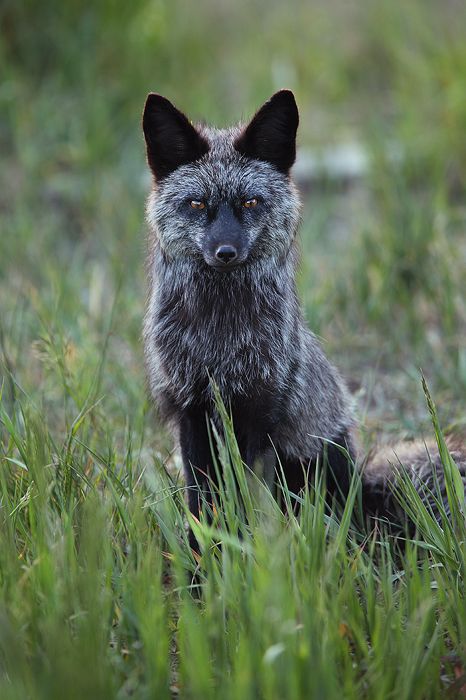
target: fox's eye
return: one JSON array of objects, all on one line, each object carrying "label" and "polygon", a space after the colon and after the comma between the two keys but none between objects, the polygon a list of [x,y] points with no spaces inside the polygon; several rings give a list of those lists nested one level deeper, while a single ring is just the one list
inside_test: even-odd
[{"label": "fox's eye", "polygon": [[243,201],[243,206],[246,208],[252,208],[256,206],[257,206],[258,202],[256,198],[253,198]]},{"label": "fox's eye", "polygon": [[191,200],[189,204],[190,204],[191,208],[201,210],[205,208],[205,204],[203,201],[197,200]]}]

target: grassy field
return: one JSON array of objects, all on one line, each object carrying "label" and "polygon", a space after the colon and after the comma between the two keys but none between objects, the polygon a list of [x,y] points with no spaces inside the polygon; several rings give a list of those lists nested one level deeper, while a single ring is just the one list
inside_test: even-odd
[{"label": "grassy field", "polygon": [[[175,0],[102,0],[87,7],[77,1],[2,0],[0,14],[0,698],[7,700],[85,698],[360,699],[464,697],[466,685],[465,523],[455,489],[455,471],[444,453],[453,517],[437,525],[405,483],[401,497],[417,519],[418,530],[402,549],[381,526],[368,528],[359,521],[357,483],[344,513],[325,514],[319,485],[304,501],[299,519],[283,516],[265,488],[244,473],[228,423],[222,459],[227,485],[218,498],[215,527],[194,523],[204,553],[198,562],[188,548],[183,483],[170,436],[158,424],[146,395],[140,337],[144,300],[144,199],[149,186],[139,119],[148,90],[164,93],[192,116],[224,125],[249,114],[276,89],[286,86],[294,89],[301,109],[300,146],[314,151],[348,142],[361,143],[370,155],[370,172],[356,183],[323,179],[303,191],[302,264],[298,285],[310,325],[322,337],[326,353],[339,365],[357,399],[364,445],[435,434],[421,382],[422,367],[444,431],[466,435],[466,5],[456,1],[369,2],[303,2],[202,0],[194,5]],[[388,157],[395,147],[401,158]]]}]

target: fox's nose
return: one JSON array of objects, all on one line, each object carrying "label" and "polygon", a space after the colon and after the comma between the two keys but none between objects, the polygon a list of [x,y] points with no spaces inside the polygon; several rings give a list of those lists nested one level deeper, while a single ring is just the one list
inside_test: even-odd
[{"label": "fox's nose", "polygon": [[224,264],[228,264],[234,261],[238,256],[236,248],[231,245],[228,244],[224,245],[220,245],[216,251],[215,256],[218,260]]}]

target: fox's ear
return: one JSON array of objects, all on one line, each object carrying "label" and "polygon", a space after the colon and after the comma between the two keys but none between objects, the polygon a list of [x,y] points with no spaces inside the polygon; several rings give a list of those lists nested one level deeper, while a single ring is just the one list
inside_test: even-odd
[{"label": "fox's ear", "polygon": [[195,161],[204,155],[209,149],[208,143],[198,132],[183,113],[176,108],[169,100],[158,94],[150,93],[147,98],[144,109],[143,118],[143,128],[146,144],[148,163],[156,179],[160,181],[181,165]]},{"label": "fox's ear", "polygon": [[235,148],[242,154],[251,158],[267,161],[273,165],[279,170],[286,173],[294,163],[296,155],[296,133],[299,121],[298,110],[293,93],[289,90],[281,90],[273,95],[257,112],[249,124],[235,142]]}]

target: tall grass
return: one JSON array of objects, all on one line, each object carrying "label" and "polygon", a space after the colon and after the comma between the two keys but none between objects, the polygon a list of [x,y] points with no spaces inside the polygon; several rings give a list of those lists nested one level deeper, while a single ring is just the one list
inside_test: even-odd
[{"label": "tall grass", "polygon": [[[401,553],[381,524],[371,523],[365,534],[350,519],[355,490],[344,513],[326,511],[321,481],[303,498],[299,515],[284,515],[266,486],[253,476],[252,483],[241,462],[228,414],[224,412],[224,433],[219,443],[219,466],[225,479],[216,493],[214,520],[190,521],[200,544],[200,556],[189,550],[185,524],[187,516],[183,485],[158,461],[143,460],[130,446],[135,435],[120,449],[108,435],[104,454],[92,441],[100,422],[97,403],[78,413],[60,444],[51,434],[46,419],[20,391],[11,411],[1,408],[3,447],[0,487],[2,546],[0,553],[0,626],[1,693],[4,698],[115,697],[219,697],[234,698],[373,697],[436,698],[455,688],[455,670],[463,669],[466,610],[464,596],[465,539],[464,500],[458,497],[455,472],[436,419],[434,424],[447,480],[450,515],[438,525],[408,481],[400,481],[400,498],[416,524],[418,534],[407,541]],[[284,489],[285,503],[296,498]]]},{"label": "tall grass", "polygon": [[[191,8],[178,0],[93,3],[7,0],[0,5],[0,378],[0,698],[249,698],[421,698],[460,697],[465,684],[464,517],[455,471],[438,425],[464,430],[466,285],[464,132],[466,51],[463,3],[426,1],[341,3],[296,2],[291,9],[276,0],[230,3],[202,0]],[[367,439],[436,434],[448,483],[448,509],[437,518],[400,471],[398,496],[417,528],[402,548],[379,523],[360,523],[356,482],[345,512],[326,510],[321,480],[302,501],[299,517],[292,510],[294,495],[284,490],[285,516],[263,484],[243,468],[226,412],[218,466],[225,477],[212,516],[196,522],[187,514],[184,485],[170,439],[150,411],[144,384],[140,331],[143,310],[144,196],[148,188],[139,118],[147,91],[162,91],[193,116],[224,125],[249,114],[277,88],[294,88],[301,111],[300,147],[361,140],[373,159],[368,179],[339,187],[322,182],[305,194],[300,290],[311,326],[325,338],[325,350],[341,366],[366,413]],[[417,372],[420,365],[429,379],[440,415],[431,428]],[[200,557],[190,552],[186,527],[189,522],[200,542]],[[400,159],[387,157],[393,147]]]}]

